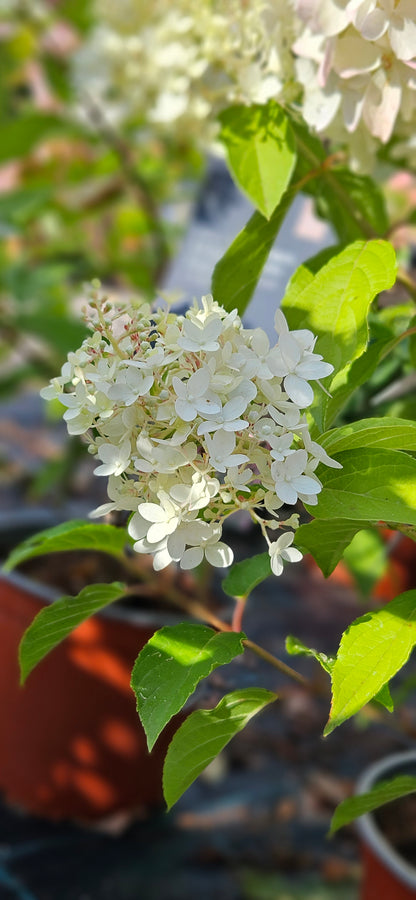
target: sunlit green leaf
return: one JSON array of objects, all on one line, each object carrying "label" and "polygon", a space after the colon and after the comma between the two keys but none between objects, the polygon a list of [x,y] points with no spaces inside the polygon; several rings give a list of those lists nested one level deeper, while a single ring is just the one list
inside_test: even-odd
[{"label": "sunlit green leaf", "polygon": [[236,181],[262,215],[269,219],[282,197],[289,184],[296,160],[296,153],[294,137],[288,118],[275,101],[270,100],[267,104],[233,106],[220,113],[221,128],[220,139],[225,145],[229,164]]},{"label": "sunlit green leaf", "polygon": [[136,697],[137,709],[147,737],[149,750],[151,750],[160,733],[173,715],[180,711],[200,680],[204,678],[214,669],[229,662],[243,651],[242,641],[245,634],[232,632],[216,633],[213,629],[199,624],[185,623],[171,627],[165,627],[155,633],[139,654],[134,665],[131,684]]},{"label": "sunlit green leaf", "polygon": [[97,584],[85,587],[76,597],[62,597],[40,611],[24,634],[19,649],[19,659],[22,683],[41,660],[87,618],[123,596],[125,589],[123,585],[119,583],[111,584]]},{"label": "sunlit green leaf", "polygon": [[416,459],[400,451],[361,448],[337,453],[337,459],[342,465],[342,469],[337,469],[320,467],[319,474],[323,487],[316,506],[306,508],[318,519],[343,519],[362,520],[368,522],[383,522],[416,525]]},{"label": "sunlit green leaf", "polygon": [[405,664],[416,642],[416,590],[411,590],[400,595],[380,609],[366,614],[353,622],[342,636],[340,645],[332,671],[332,690],[333,696],[329,720],[324,733],[328,734],[357,712],[376,695]]},{"label": "sunlit green leaf", "polygon": [[176,733],[169,747],[164,766],[163,785],[166,802],[169,810],[198,776],[236,734],[244,728],[251,718],[276,699],[276,694],[263,689],[248,688],[232,692],[225,696],[213,710],[199,710],[192,712]]},{"label": "sunlit green leaf", "polygon": [[80,520],[72,520],[40,532],[24,541],[13,550],[6,561],[3,568],[9,571],[29,559],[39,556],[60,551],[85,550],[101,551],[116,557],[121,557],[126,546],[132,542],[126,530],[120,527],[104,524],[95,524]]}]

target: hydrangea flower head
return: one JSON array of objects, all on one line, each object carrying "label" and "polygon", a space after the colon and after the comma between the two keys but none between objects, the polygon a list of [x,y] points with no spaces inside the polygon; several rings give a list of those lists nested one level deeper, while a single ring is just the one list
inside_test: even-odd
[{"label": "hydrangea flower head", "polygon": [[[272,348],[261,329],[245,329],[236,311],[229,313],[208,295],[181,317],[170,312],[168,307],[153,311],[148,304],[111,305],[95,288],[91,294],[88,320],[92,333],[77,352],[69,354],[60,374],[41,393],[46,399],[58,398],[66,409],[64,416],[70,434],[85,434],[89,449],[99,462],[94,474],[108,477],[109,502],[94,512],[94,516],[121,509],[131,514],[128,527],[136,552],[151,554],[156,571],[174,562],[186,570],[200,564],[204,557],[212,566],[227,567],[232,561],[232,551],[222,539],[223,522],[232,514],[244,508],[259,525],[269,549],[272,571],[280,575],[283,560],[296,561],[302,556],[292,545],[296,514],[280,520],[282,506],[293,507],[299,499],[314,504],[322,486],[315,471],[318,463],[339,467],[310,436],[303,410],[314,399],[310,381],[328,376],[334,368],[314,352],[315,338],[309,330],[291,331],[282,312],[276,316],[277,342]],[[271,542],[268,531],[290,527],[276,540]]]}]

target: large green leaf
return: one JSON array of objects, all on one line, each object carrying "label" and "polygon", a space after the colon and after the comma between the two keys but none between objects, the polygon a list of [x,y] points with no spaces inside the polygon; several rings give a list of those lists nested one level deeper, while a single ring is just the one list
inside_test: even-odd
[{"label": "large green leaf", "polygon": [[79,520],[72,520],[40,532],[24,541],[12,551],[4,565],[4,570],[9,571],[28,559],[39,556],[60,551],[85,550],[101,551],[120,558],[126,545],[132,543],[126,529],[104,524],[95,524]]},{"label": "large green leaf", "polygon": [[172,627],[167,626],[156,632],[142,650],[136,660],[132,673],[131,685],[136,697],[138,712],[147,737],[149,752],[161,732],[173,715],[180,711],[200,680],[208,676],[213,669],[230,662],[245,649],[241,642],[246,636],[242,633],[229,632],[217,633],[210,628],[199,624],[185,623]]},{"label": "large green leaf", "polygon": [[386,449],[405,450],[411,451],[416,450],[416,421],[387,416],[383,418],[373,418],[365,419],[332,429],[321,436],[318,441],[327,451],[330,455],[344,450],[365,447],[377,447]]},{"label": "large green leaf", "polygon": [[397,338],[385,338],[376,340],[373,344],[370,343],[363,355],[357,359],[353,363],[334,375],[330,384],[330,396],[321,394],[319,400],[320,407],[315,409],[315,417],[318,422],[321,431],[331,426],[339,413],[344,408],[358,388],[367,383],[382,361],[397,345]]},{"label": "large green leaf", "polygon": [[233,597],[247,597],[255,587],[268,577],[271,573],[270,557],[268,553],[262,553],[249,558],[233,565],[229,572],[222,582],[222,589],[229,595]]},{"label": "large green leaf", "polygon": [[333,695],[330,716],[324,734],[328,734],[358,711],[375,696],[406,662],[416,642],[416,590],[411,590],[400,595],[382,608],[367,614],[354,621],[342,636],[336,660],[332,669],[332,691]]},{"label": "large green leaf", "polygon": [[400,451],[362,448],[338,453],[337,458],[342,465],[342,469],[330,469],[320,466],[319,475],[323,485],[322,493],[318,495],[318,504],[306,509],[318,519],[343,519],[362,520],[368,523],[381,521],[392,523],[416,525],[416,459]]},{"label": "large green leaf", "polygon": [[362,520],[334,519],[315,519],[308,523],[303,525],[296,531],[294,543],[301,551],[311,553],[325,577],[329,576],[341,559],[346,548],[352,540],[355,534],[363,528],[364,524]]},{"label": "large green leaf", "polygon": [[242,105],[231,107],[220,114],[221,127],[220,138],[226,148],[229,165],[238,184],[262,215],[269,219],[289,184],[296,160],[295,140],[289,120],[281,108],[271,99],[267,104],[246,106]]},{"label": "large green leaf", "polygon": [[338,806],[331,821],[330,834],[334,833],[343,826],[348,824],[360,816],[369,813],[383,805],[410,794],[416,792],[416,777],[408,775],[400,775],[387,781],[380,782],[368,792],[347,799]]},{"label": "large green leaf", "polygon": [[295,192],[289,188],[275,211],[269,220],[256,211],[245,227],[237,236],[224,255],[217,263],[214,269],[211,288],[215,299],[229,311],[236,308],[241,316],[249,304],[267,259],[285,217],[295,196]]},{"label": "large green leaf", "polygon": [[362,354],[366,347],[368,339],[367,315],[371,302],[379,292],[391,287],[394,283],[396,274],[396,263],[394,249],[386,241],[356,241],[331,259],[298,294],[291,288],[288,302],[283,298],[282,307],[291,328],[309,328],[318,337],[317,348],[327,361],[333,363],[336,373]]},{"label": "large green leaf", "polygon": [[45,656],[63,640],[80,624],[86,619],[106,606],[123,596],[125,589],[121,582],[111,584],[97,584],[85,587],[76,597],[63,597],[41,610],[37,615],[23,636],[19,650],[19,659],[22,685],[33,669]]},{"label": "large green leaf", "polygon": [[198,776],[236,734],[244,728],[253,716],[276,699],[276,694],[263,689],[247,688],[227,694],[213,710],[197,710],[190,715],[176,733],[168,749],[164,767],[163,783],[164,793],[169,810]]}]

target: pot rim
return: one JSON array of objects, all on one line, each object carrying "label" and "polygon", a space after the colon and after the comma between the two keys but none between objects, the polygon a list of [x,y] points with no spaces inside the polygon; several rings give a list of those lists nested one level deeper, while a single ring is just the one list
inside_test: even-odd
[{"label": "pot rim", "polygon": [[[401,883],[411,888],[416,888],[416,868],[401,857],[386,839],[376,824],[372,813],[368,813],[357,819],[357,829],[362,840],[371,850],[396,876]],[[376,782],[387,776],[391,769],[395,769],[410,762],[416,762],[416,749],[405,751],[392,754],[370,765],[363,773],[357,783],[356,794],[363,794],[370,790]]]},{"label": "pot rim", "polygon": [[[159,610],[145,609],[135,609],[117,604],[112,604],[100,610],[96,615],[130,624],[137,627],[147,626],[152,627],[161,627],[167,625],[176,625],[191,618],[186,612],[167,609],[166,613]],[[6,582],[48,604],[52,603],[62,597],[63,592],[48,585],[45,585],[15,571],[8,572],[0,568],[0,582]]]}]

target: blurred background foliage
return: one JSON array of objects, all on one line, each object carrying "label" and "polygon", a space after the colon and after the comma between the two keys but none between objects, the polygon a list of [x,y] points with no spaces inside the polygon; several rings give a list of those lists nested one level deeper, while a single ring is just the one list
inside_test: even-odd
[{"label": "blurred background foliage", "polygon": [[7,0],[0,4],[0,334],[0,397],[4,398],[36,378],[40,383],[56,374],[68,351],[79,345],[84,333],[78,298],[84,282],[94,277],[125,292],[133,289],[152,299],[178,242],[189,205],[203,171],[202,157],[185,138],[162,138],[148,131],[142,121],[130,122],[115,129],[85,90],[85,98],[75,98],[71,76],[70,57],[81,44],[93,22],[91,0],[65,0],[55,3],[41,4]]}]

